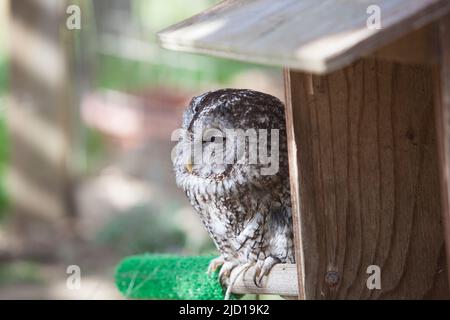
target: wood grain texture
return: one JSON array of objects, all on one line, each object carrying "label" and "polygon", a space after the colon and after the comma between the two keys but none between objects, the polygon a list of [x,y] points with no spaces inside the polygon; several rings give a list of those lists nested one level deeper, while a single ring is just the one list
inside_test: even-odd
[{"label": "wood grain texture", "polygon": [[[329,0],[325,1],[307,0],[227,0],[195,16],[159,32],[158,36],[162,46],[169,49],[209,54],[228,58],[273,65],[279,65],[310,72],[323,73],[336,70],[412,31],[417,29],[438,18],[450,11],[450,0]],[[378,5],[381,10],[381,29],[367,29],[367,8],[371,5]]]},{"label": "wood grain texture", "polygon": [[[278,264],[273,267],[268,276],[264,278],[262,287],[259,287],[254,284],[254,276],[255,268],[253,267],[238,276],[231,292],[238,294],[268,294],[286,296],[290,297],[298,295],[297,274],[296,264]],[[231,277],[233,278],[238,271],[239,273],[238,267],[232,273]]]},{"label": "wood grain texture", "polygon": [[292,97],[291,76],[290,78],[291,73],[288,68],[284,68],[284,83],[286,108],[285,112],[286,120],[286,127],[288,150],[288,156],[290,180],[290,184],[292,208],[295,253],[297,272],[297,285],[300,289],[298,292],[298,296],[299,300],[306,300],[304,286],[305,282],[304,275],[305,266],[304,263],[305,259],[303,255],[304,251],[301,231],[302,221],[300,198],[298,156],[298,152],[295,133],[296,134],[295,122]]},{"label": "wood grain texture", "polygon": [[[301,276],[299,280],[300,298],[311,299],[396,299],[449,298],[440,210],[438,163],[433,112],[433,80],[431,67],[404,65],[372,59],[364,59],[327,76],[314,76],[293,71],[289,73],[290,80],[287,118],[288,126],[292,131],[289,141],[290,166],[292,185],[297,186],[291,190],[294,209],[294,219],[301,245],[296,248],[303,261],[297,261]],[[381,267],[381,290],[367,290],[367,268],[370,264]],[[339,276],[338,284],[331,285],[325,281],[328,272],[336,272]]]},{"label": "wood grain texture", "polygon": [[436,123],[439,149],[441,184],[442,210],[442,216],[446,241],[447,261],[450,261],[450,15],[441,20],[439,24],[438,37],[437,36],[440,61],[435,73],[436,103]]},{"label": "wood grain texture", "polygon": [[435,64],[439,63],[439,58],[435,40],[436,28],[436,23],[432,23],[415,31],[410,33],[383,47],[374,52],[372,56],[380,59],[397,62],[413,64]]}]

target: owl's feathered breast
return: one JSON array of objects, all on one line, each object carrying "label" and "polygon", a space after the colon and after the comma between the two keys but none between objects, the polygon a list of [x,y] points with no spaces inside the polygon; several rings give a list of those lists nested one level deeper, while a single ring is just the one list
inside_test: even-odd
[{"label": "owl's feathered breast", "polygon": [[[236,185],[232,182],[224,182],[220,192],[208,192],[208,187],[189,188],[185,191],[189,199],[216,245],[221,252],[244,259],[256,258],[259,249],[268,245],[271,238],[276,235],[280,226],[289,223],[290,215],[290,203],[289,190],[277,181],[266,182],[265,187],[241,184]],[[222,182],[211,182],[220,184]],[[258,248],[255,244],[259,244]]]}]

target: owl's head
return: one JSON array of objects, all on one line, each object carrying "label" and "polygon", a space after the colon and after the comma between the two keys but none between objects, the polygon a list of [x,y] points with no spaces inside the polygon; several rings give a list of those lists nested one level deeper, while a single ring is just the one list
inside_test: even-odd
[{"label": "owl's head", "polygon": [[[284,106],[280,100],[270,95],[252,90],[238,89],[223,89],[218,91],[208,92],[192,99],[183,116],[183,124],[178,138],[178,142],[172,157],[178,184],[186,189],[186,185],[222,181],[235,181],[242,184],[250,181],[255,182],[265,173],[260,171],[268,166],[267,157],[285,157],[286,152]],[[263,154],[266,158],[262,159]]]}]

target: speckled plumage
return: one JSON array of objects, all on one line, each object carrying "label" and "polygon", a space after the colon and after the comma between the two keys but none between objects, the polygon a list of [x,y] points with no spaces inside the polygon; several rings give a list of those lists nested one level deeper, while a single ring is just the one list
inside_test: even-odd
[{"label": "speckled plumage", "polygon": [[[250,90],[232,89],[222,89],[193,98],[183,117],[183,129],[187,129],[181,135],[175,150],[174,165],[177,183],[185,192],[220,252],[221,257],[213,261],[210,267],[214,269],[222,264],[221,275],[226,279],[232,269],[240,265],[250,265],[255,264],[258,270],[255,277],[255,282],[260,284],[262,277],[269,272],[272,266],[277,263],[295,263],[293,248],[290,193],[289,186],[284,106],[276,97]],[[261,168],[268,165],[259,164],[239,163],[226,164],[195,163],[188,169],[186,165],[187,159],[192,159],[191,147],[195,134],[210,129],[219,130],[223,132],[227,129],[275,129],[279,129],[279,171],[272,175],[261,175]],[[229,146],[220,140],[201,142],[204,149],[213,143],[223,143],[226,152],[230,152]]]}]

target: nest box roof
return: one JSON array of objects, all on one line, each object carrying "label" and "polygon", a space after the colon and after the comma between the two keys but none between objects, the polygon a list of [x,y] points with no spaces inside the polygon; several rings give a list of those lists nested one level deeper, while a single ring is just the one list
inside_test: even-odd
[{"label": "nest box roof", "polygon": [[[200,53],[251,62],[283,66],[310,72],[322,73],[329,72],[342,67],[367,54],[441,17],[450,11],[450,0],[268,0],[226,0],[199,14],[159,32],[158,37],[162,46],[169,49]],[[379,15],[381,28],[375,28],[376,19]]]}]

